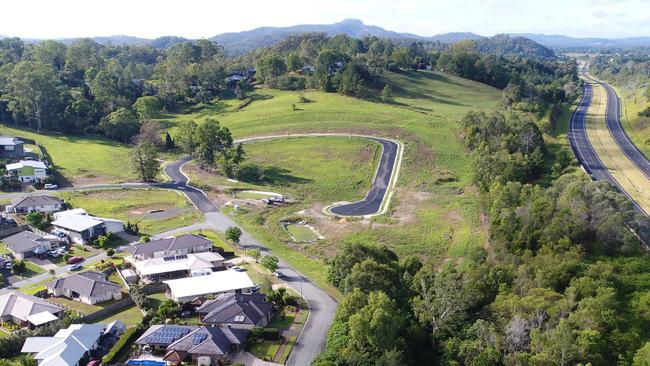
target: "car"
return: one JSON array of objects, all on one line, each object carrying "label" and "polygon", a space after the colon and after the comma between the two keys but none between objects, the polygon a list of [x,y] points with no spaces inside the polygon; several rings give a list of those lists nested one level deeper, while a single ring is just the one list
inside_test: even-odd
[{"label": "car", "polygon": [[73,256],[67,260],[67,264],[74,264],[83,261],[83,257],[77,256]]},{"label": "car", "polygon": [[189,311],[182,311],[180,314],[181,317],[183,318],[187,318],[191,316],[191,312]]},{"label": "car", "polygon": [[279,278],[284,278],[284,274],[282,272],[276,271],[272,274],[276,277]]},{"label": "car", "polygon": [[81,269],[83,267],[79,264],[73,264],[69,266],[69,270],[72,271],[76,271]]},{"label": "car", "polygon": [[56,258],[60,257],[61,255],[62,254],[57,251],[50,251],[49,254],[51,257]]},{"label": "car", "polygon": [[239,266],[233,266],[232,268],[233,270],[238,272],[242,272],[246,271],[246,269]]},{"label": "car", "polygon": [[44,185],[44,188],[47,190],[54,190],[58,189],[58,185],[56,184],[52,184],[48,183]]}]

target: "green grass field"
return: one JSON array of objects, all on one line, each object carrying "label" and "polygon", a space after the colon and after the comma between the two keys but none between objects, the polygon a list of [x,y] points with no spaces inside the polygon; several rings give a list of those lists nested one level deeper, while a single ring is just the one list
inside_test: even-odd
[{"label": "green grass field", "polygon": [[2,135],[16,136],[35,140],[44,147],[51,158],[56,170],[70,182],[76,184],[111,183],[133,180],[129,171],[129,149],[126,145],[98,136],[69,136],[54,134],[40,134],[30,131],[12,128],[2,124],[0,131]]},{"label": "green grass field", "polygon": [[305,242],[317,240],[318,236],[308,227],[304,225],[296,224],[288,224],[286,228],[288,232],[296,241],[301,242]]},{"label": "green grass field", "polygon": [[[310,209],[342,200],[357,200],[365,195],[377,164],[378,152],[359,154],[364,141],[342,138],[313,138],[267,141],[250,144],[246,147],[248,159],[263,166],[282,168],[301,181],[279,181],[255,185],[228,182],[225,178],[199,172],[194,166],[185,167],[193,183],[207,189],[218,186],[262,190],[298,196],[299,204],[274,209],[245,207],[236,213],[229,209],[224,210],[253,235],[269,246],[272,250],[322,286],[326,285],[326,265],[322,259],[332,255],[341,239],[354,236],[388,245],[401,254],[413,254],[438,260],[461,257],[486,243],[487,234],[479,213],[476,190],[472,187],[469,157],[460,138],[459,120],[470,110],[492,111],[502,94],[499,90],[479,83],[437,72],[405,72],[400,74],[386,73],[383,77],[393,85],[396,104],[392,105],[371,102],[330,93],[310,91],[300,93],[265,89],[255,90],[252,104],[233,112],[234,101],[224,101],[219,104],[168,115],[161,120],[169,127],[172,134],[179,123],[189,120],[200,122],[209,117],[216,119],[231,130],[235,138],[299,132],[349,132],[397,138],[405,144],[404,157],[397,187],[388,215],[374,219],[371,225],[352,222],[338,229],[323,230],[316,222],[315,227],[327,238],[314,244],[302,245],[291,242],[279,223],[283,219],[301,210]],[[351,168],[356,159],[363,169]],[[308,99],[307,103],[298,102],[301,95]]]},{"label": "green grass field", "polygon": [[623,114],[621,122],[625,131],[633,142],[646,156],[650,156],[650,117],[640,117],[638,113],[650,107],[650,100],[644,95],[645,89],[639,89],[629,86],[622,87],[612,85],[615,89],[622,101],[621,108]]},{"label": "green grass field", "polygon": [[[142,233],[153,234],[179,227],[189,225],[201,220],[201,216],[182,194],[173,191],[156,189],[115,189],[112,190],[68,192],[60,194],[62,198],[74,207],[84,208],[91,215],[118,219],[126,221],[138,222]],[[166,210],[169,214],[160,213],[165,217],[156,216],[151,214],[151,210]]]},{"label": "green grass field", "polygon": [[127,325],[127,327],[135,326],[141,322],[143,318],[143,316],[139,308],[135,305],[121,310],[115,314],[101,319],[95,320],[94,323],[109,323],[113,321],[118,320],[122,322]]}]

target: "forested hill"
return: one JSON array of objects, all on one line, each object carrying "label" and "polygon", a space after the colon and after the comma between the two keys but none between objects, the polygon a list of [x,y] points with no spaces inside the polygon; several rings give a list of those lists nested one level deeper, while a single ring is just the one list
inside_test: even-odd
[{"label": "forested hill", "polygon": [[551,59],[555,57],[555,55],[553,51],[530,39],[519,36],[512,36],[501,34],[493,37],[480,39],[476,41],[477,48],[480,52],[485,53],[503,55],[514,55],[539,58],[544,59]]}]

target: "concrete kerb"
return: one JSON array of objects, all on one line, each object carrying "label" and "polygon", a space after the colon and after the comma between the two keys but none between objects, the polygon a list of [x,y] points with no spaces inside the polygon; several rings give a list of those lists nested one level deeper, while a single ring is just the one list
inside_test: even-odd
[{"label": "concrete kerb", "polygon": [[[403,157],[404,145],[398,140],[394,139],[363,135],[354,135],[358,137],[373,139],[381,139],[395,143],[398,147],[397,155],[391,173],[391,177],[387,191],[382,201],[379,211],[373,214],[359,216],[355,215],[341,215],[332,213],[331,209],[345,204],[349,204],[349,202],[341,202],[332,204],[324,207],[321,211],[326,215],[334,217],[358,217],[369,218],[381,215],[386,213],[390,205],[390,201],[394,193],[396,183],[398,179]],[[375,178],[379,167],[379,163],[375,170]],[[366,195],[361,201],[368,197]],[[382,154],[383,152],[383,145],[382,147]]]}]

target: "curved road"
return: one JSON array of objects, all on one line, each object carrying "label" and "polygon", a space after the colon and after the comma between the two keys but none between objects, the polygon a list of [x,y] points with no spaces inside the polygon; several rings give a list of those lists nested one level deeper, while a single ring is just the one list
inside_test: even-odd
[{"label": "curved road", "polygon": [[395,140],[372,136],[356,134],[326,133],[308,133],[304,134],[296,134],[274,135],[241,139],[233,142],[236,143],[245,143],[265,140],[308,137],[340,137],[363,138],[375,141],[382,145],[382,153],[378,167],[370,189],[366,197],[356,202],[335,204],[329,207],[327,211],[336,215],[343,216],[363,216],[374,215],[383,213],[382,208],[387,206],[390,200],[392,187],[393,188],[398,175],[401,162],[402,151],[402,146],[399,142]]}]

